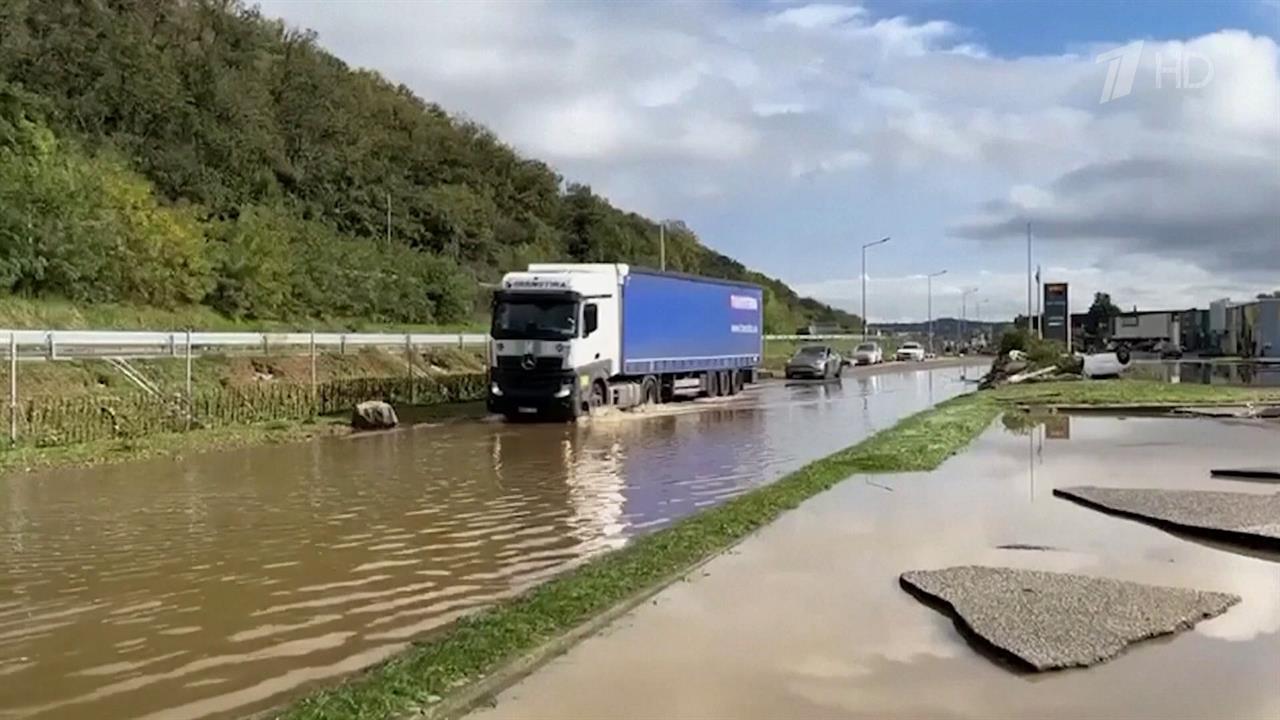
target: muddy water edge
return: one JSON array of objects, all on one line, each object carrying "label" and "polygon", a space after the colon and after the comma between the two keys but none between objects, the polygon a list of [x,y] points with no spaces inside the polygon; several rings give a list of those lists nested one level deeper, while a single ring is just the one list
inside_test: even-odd
[{"label": "muddy water edge", "polygon": [[15,476],[0,480],[0,527],[6,552],[0,558],[0,718],[186,718],[240,715],[270,706],[307,685],[356,670],[399,650],[410,638],[557,573],[592,555],[755,487],[966,389],[961,368],[911,369],[856,374],[837,384],[800,385],[768,384],[738,400],[711,408],[687,406],[673,413],[579,425],[513,425],[471,419],[393,432],[123,465]]}]

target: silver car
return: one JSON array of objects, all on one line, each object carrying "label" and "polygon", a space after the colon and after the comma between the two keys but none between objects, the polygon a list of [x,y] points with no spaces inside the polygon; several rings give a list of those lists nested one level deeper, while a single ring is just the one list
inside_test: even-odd
[{"label": "silver car", "polygon": [[785,378],[790,379],[829,379],[839,377],[842,369],[843,359],[839,354],[829,346],[815,345],[808,345],[800,348],[788,362],[785,368]]},{"label": "silver car", "polygon": [[866,342],[857,346],[854,352],[854,360],[857,365],[875,365],[883,362],[883,357],[882,350],[878,344],[874,342]]}]

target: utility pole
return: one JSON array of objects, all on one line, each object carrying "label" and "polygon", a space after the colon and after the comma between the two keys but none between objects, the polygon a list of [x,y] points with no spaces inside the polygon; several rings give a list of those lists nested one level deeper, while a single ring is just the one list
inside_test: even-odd
[{"label": "utility pole", "polygon": [[866,342],[869,327],[866,304],[866,283],[867,279],[866,266],[866,250],[871,247],[889,242],[891,238],[887,236],[877,241],[864,244],[861,247],[862,274],[861,281],[861,302],[862,324],[862,342]]},{"label": "utility pole", "polygon": [[666,261],[665,260],[665,221],[659,223],[660,239],[660,270],[665,272]]},{"label": "utility pole", "polygon": [[948,270],[944,269],[940,271],[926,275],[927,279],[928,295],[927,308],[928,330],[928,349],[930,354],[934,354],[934,337],[932,311],[932,291],[931,287],[932,279],[946,274]]},{"label": "utility pole", "polygon": [[1042,288],[1041,269],[1037,263],[1035,276],[1036,286],[1036,320],[1037,334],[1039,339],[1043,339],[1043,326],[1044,322],[1042,306],[1043,292]]},{"label": "utility pole", "polygon": [[1028,332],[1030,333],[1031,329],[1032,315],[1032,297],[1033,293],[1032,282],[1032,241],[1031,224],[1028,220],[1026,227],[1027,247],[1027,314]]}]

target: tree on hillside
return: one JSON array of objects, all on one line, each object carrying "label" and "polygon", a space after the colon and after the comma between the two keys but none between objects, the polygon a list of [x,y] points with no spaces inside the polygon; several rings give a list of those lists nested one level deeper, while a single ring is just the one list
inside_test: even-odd
[{"label": "tree on hillside", "polygon": [[[524,157],[477,123],[457,117],[370,70],[354,70],[319,46],[315,34],[289,28],[240,0],[100,0],[9,0],[0,6],[0,152],[9,152],[0,168],[0,289],[34,295],[68,294],[74,300],[176,304],[202,302],[229,314],[262,319],[331,315],[409,322],[459,322],[473,313],[477,283],[532,261],[620,262],[658,266],[660,225],[640,215],[623,211],[584,185],[568,184],[544,162]],[[803,302],[792,289],[704,246],[693,231],[677,222],[665,223],[667,268],[760,284],[773,293],[773,323],[790,327],[828,316],[850,325],[850,316],[816,301]],[[43,156],[32,150],[30,131],[13,117],[39,127],[51,149]]]}]

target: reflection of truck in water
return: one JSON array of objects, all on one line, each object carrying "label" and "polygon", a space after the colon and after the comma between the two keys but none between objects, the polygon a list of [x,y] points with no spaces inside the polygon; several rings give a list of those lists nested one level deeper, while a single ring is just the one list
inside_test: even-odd
[{"label": "reflection of truck in water", "polygon": [[743,283],[641,269],[619,264],[533,264],[526,271],[507,273],[494,297],[491,333],[489,410],[507,415],[575,417],[605,405],[623,408],[666,401],[683,392],[712,396],[733,395],[753,379],[762,357],[763,296],[760,287]]}]

